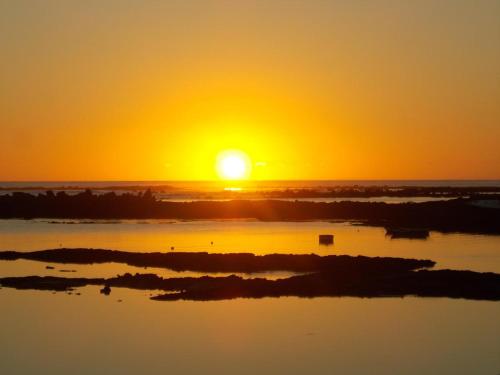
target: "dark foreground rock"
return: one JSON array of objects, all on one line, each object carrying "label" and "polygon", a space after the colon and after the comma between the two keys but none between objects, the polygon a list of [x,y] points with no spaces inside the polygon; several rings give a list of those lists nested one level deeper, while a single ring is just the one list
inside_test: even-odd
[{"label": "dark foreground rock", "polygon": [[365,272],[391,273],[431,267],[436,263],[430,260],[424,260],[384,257],[374,257],[338,255],[321,256],[314,254],[280,254],[258,255],[250,253],[235,253],[223,254],[200,252],[187,252],[151,253],[129,252],[101,249],[54,249],[30,252],[22,252],[8,251],[0,252],[0,260],[12,260],[23,259],[54,263],[77,264],[88,264],[113,262],[126,264],[139,267],[155,267],[172,269],[177,271],[220,272],[228,272],[249,273],[271,271],[313,272],[331,270],[350,273]]},{"label": "dark foreground rock", "polygon": [[85,278],[68,278],[48,276],[25,276],[23,277],[8,277],[0,279],[0,285],[7,287],[12,287],[18,289],[33,289],[42,290],[65,291],[71,290],[75,288],[90,285],[100,285],[104,283],[104,279],[97,278],[93,279]]},{"label": "dark foreground rock", "polygon": [[446,270],[438,271],[421,270],[388,275],[374,274],[360,275],[338,274],[330,272],[323,272],[292,277],[274,281],[262,279],[242,279],[234,276],[225,278],[225,280],[209,280],[194,283],[180,291],[161,295],[151,298],[155,300],[215,300],[239,298],[255,298],[288,296],[309,297],[345,296],[366,297],[400,297],[409,296],[462,298],[480,300],[500,300],[500,275],[496,274]]},{"label": "dark foreground rock", "polygon": [[25,277],[10,277],[0,279],[1,286],[21,289],[34,289],[63,291],[88,285],[104,285],[104,289],[111,291],[111,287],[120,287],[149,290],[159,290],[165,292],[150,299],[164,301],[187,300],[207,301],[240,298],[255,298],[288,296],[307,297],[345,296],[368,297],[398,297],[411,296],[461,298],[479,300],[500,301],[500,274],[445,270],[432,271],[426,270],[391,272],[387,273],[373,272],[346,272],[342,270],[332,269],[328,271],[323,271],[276,280],[270,280],[262,278],[245,279],[234,275],[225,277],[169,278],[165,279],[153,274],[127,274],[107,279],[64,278],[31,276]]}]

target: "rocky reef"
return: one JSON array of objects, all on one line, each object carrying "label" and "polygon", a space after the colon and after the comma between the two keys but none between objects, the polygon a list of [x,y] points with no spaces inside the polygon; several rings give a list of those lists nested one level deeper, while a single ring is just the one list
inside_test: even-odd
[{"label": "rocky reef", "polygon": [[219,272],[249,273],[271,271],[314,272],[334,269],[340,272],[354,272],[371,270],[369,272],[398,272],[433,266],[434,262],[430,260],[424,260],[384,257],[374,257],[339,255],[320,256],[315,254],[279,254],[257,255],[250,253],[232,253],[224,254],[201,252],[174,252],[164,253],[156,252],[150,253],[130,252],[102,249],[82,249],[57,249],[28,252],[4,251],[0,253],[0,260],[13,260],[22,259],[46,262],[70,264],[119,263],[140,267],[153,267],[166,268],[178,271]]},{"label": "rocky reef", "polygon": [[258,256],[251,254],[210,254],[204,253],[148,254],[116,252],[108,250],[70,250],[66,249],[26,253],[6,252],[0,253],[0,259],[25,259],[88,263],[107,261],[128,261],[136,254],[136,263],[184,269],[221,271],[250,272],[281,269],[309,273],[276,280],[261,278],[244,278],[233,275],[225,277],[193,277],[163,278],[154,274],[126,274],[110,278],[75,278],[31,276],[0,278],[0,285],[4,287],[60,291],[67,291],[89,285],[102,286],[101,292],[108,295],[114,287],[161,291],[151,299],[164,301],[183,300],[206,301],[239,298],[253,298],[295,296],[308,298],[330,296],[383,297],[398,297],[411,296],[461,298],[500,301],[500,274],[449,270],[429,270],[435,263],[429,260],[340,256],[294,255],[272,255]]}]

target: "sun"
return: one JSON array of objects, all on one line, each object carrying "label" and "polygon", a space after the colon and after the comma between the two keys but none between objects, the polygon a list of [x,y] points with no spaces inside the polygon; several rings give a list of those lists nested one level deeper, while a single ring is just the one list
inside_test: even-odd
[{"label": "sun", "polygon": [[219,153],[217,157],[216,164],[217,173],[221,179],[228,180],[240,180],[248,178],[250,174],[251,168],[251,164],[250,159],[247,154],[239,150],[226,150]]}]

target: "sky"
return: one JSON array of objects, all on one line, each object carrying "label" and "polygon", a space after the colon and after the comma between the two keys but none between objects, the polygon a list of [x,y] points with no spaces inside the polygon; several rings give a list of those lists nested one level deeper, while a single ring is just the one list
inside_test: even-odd
[{"label": "sky", "polygon": [[500,1],[463,0],[433,1],[271,1],[217,1],[203,0],[155,1],[123,0],[51,1],[0,0],[0,181],[95,180],[211,180],[217,178],[216,157],[226,150],[240,150],[251,160],[251,179],[500,179]]}]

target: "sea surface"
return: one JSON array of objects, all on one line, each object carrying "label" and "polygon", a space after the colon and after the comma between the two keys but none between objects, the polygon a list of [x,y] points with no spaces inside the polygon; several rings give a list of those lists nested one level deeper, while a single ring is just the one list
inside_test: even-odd
[{"label": "sea surface", "polygon": [[[443,298],[273,298],[202,302],[181,301],[161,302],[148,299],[157,292],[114,288],[110,296],[101,295],[97,286],[78,289],[81,295],[40,291],[21,291],[5,288],[0,289],[1,332],[0,337],[0,374],[235,374],[500,374],[500,303]],[[390,239],[383,228],[355,225],[351,223],[317,221],[297,222],[262,222],[250,220],[213,221],[135,220],[111,221],[34,219],[30,220],[0,220],[0,250],[28,251],[63,247],[100,248],[145,252],[196,251],[219,252],[346,254],[431,259],[437,262],[436,268],[465,269],[483,272],[500,272],[500,236],[431,233],[427,240]],[[156,273],[164,277],[201,276],[195,272],[181,272],[152,268],[145,269],[116,263],[93,265],[54,264],[21,260],[17,261],[0,261],[0,276],[47,275],[70,277],[108,277],[127,272]],[[110,186],[110,182],[57,182],[53,185],[34,183],[9,183],[10,188],[56,187],[67,186]],[[484,181],[441,181],[445,186],[488,186]],[[334,246],[322,246],[318,244],[318,234],[335,234]],[[436,186],[436,181],[386,182],[382,184]],[[311,186],[337,186],[339,181],[289,182]],[[286,271],[242,276],[278,278],[290,276]],[[185,185],[177,186],[186,195],[186,191],[202,191],[201,186]],[[280,182],[268,182],[263,188],[286,186]],[[119,182],[123,186],[136,186],[138,182]],[[499,181],[489,181],[490,186],[500,186]]]},{"label": "sea surface", "polygon": [[0,374],[13,374],[86,374],[213,374],[222,375],[287,374],[296,375],[311,374],[472,375],[497,375],[500,369],[500,303],[436,298],[319,298],[311,299],[289,298],[243,299],[209,302],[194,302],[188,301],[168,302],[150,301],[148,292],[114,288],[110,296],[100,295],[97,286],[80,289],[81,295],[35,291],[0,290],[2,326],[0,337]]}]

